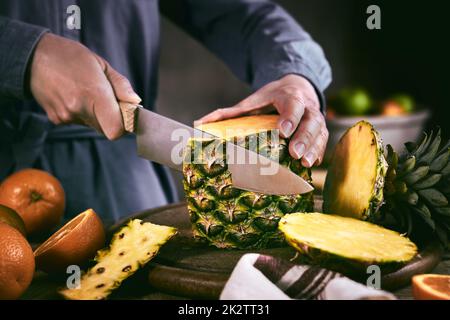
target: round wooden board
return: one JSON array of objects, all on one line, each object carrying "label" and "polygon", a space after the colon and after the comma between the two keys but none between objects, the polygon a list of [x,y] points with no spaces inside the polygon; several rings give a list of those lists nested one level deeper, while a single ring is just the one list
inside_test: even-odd
[{"label": "round wooden board", "polygon": [[[178,296],[203,299],[214,299],[218,298],[225,284],[235,265],[242,256],[247,253],[260,253],[286,259],[292,259],[296,253],[294,249],[288,246],[261,250],[232,250],[220,249],[195,241],[192,235],[188,212],[185,203],[179,203],[143,212],[132,217],[137,218],[157,224],[172,226],[178,228],[178,234],[163,246],[159,254],[150,264],[148,270],[148,281],[153,288],[166,293]],[[441,246],[436,243],[431,243],[421,248],[419,255],[412,261],[401,269],[389,274],[383,275],[381,281],[383,289],[394,290],[408,285],[413,275],[431,271],[440,262],[443,252]],[[111,232],[117,230],[124,222],[112,227]],[[316,207],[320,208],[320,201],[316,201]]]}]

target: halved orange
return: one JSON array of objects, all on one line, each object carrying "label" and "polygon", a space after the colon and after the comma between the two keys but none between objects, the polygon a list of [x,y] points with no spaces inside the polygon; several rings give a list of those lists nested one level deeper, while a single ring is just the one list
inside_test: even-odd
[{"label": "halved orange", "polygon": [[83,266],[88,260],[93,258],[98,250],[104,246],[105,242],[105,234],[102,222],[93,209],[88,209],[71,220],[55,233],[34,251],[37,268],[48,273],[60,273],[66,271],[67,266],[74,265]]},{"label": "halved orange", "polygon": [[413,276],[412,283],[413,295],[415,299],[420,300],[450,300],[450,275],[428,274],[424,274],[420,275]]}]

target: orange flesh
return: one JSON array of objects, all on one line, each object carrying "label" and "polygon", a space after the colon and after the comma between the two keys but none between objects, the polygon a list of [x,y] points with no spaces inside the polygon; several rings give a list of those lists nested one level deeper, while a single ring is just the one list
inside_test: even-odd
[{"label": "orange flesh", "polygon": [[428,285],[430,288],[437,291],[446,292],[450,293],[450,279],[447,279],[443,281],[438,281],[438,280],[434,278],[429,278],[424,280],[424,284]]},{"label": "orange flesh", "polygon": [[[330,193],[329,198],[331,202],[327,209],[328,213],[339,213],[339,215],[357,218],[361,218],[368,206],[370,200],[374,192],[378,157],[377,150],[376,138],[373,133],[370,126],[361,124],[350,129],[347,136],[351,136],[351,139],[342,139],[336,147],[332,165],[330,169],[331,173],[334,178],[328,189]],[[339,186],[335,185],[339,182]]]},{"label": "orange flesh", "polygon": [[424,283],[433,289],[436,290],[445,292],[446,291],[450,291],[450,279],[446,279],[445,281],[438,281],[438,279],[434,278],[427,278],[429,279],[425,279],[423,283]]},{"label": "orange flesh", "polygon": [[92,210],[89,209],[75,217],[66,224],[41,245],[37,248],[34,254],[36,256],[47,250],[56,244],[74,229],[81,224],[84,219],[90,214],[92,214]]},{"label": "orange flesh", "polygon": [[413,279],[413,283],[416,289],[417,290],[422,292],[422,295],[426,295],[430,298],[450,299],[450,276],[446,275],[421,275],[417,276]]},{"label": "orange flesh", "polygon": [[276,129],[279,116],[277,115],[257,115],[253,116],[249,116],[231,119],[215,122],[203,124],[196,127],[199,129],[214,135],[225,139],[237,136],[245,136],[253,134],[270,130]]}]

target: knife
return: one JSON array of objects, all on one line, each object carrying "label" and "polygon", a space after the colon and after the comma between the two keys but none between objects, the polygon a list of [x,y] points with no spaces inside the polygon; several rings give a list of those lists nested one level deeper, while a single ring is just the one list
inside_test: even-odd
[{"label": "knife", "polygon": [[[190,127],[171,119],[145,109],[141,106],[128,103],[119,102],[125,130],[137,136],[138,155],[154,162],[165,165],[178,171],[182,171],[183,161],[183,152],[189,137],[218,138],[209,133]],[[226,142],[226,156],[228,168],[231,174],[233,186],[245,190],[274,195],[291,195],[307,193],[315,189],[308,182],[277,162],[230,142]]]}]

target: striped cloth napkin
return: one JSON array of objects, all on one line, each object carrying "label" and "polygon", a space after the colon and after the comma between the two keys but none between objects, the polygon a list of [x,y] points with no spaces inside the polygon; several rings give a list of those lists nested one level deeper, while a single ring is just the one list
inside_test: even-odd
[{"label": "striped cloth napkin", "polygon": [[246,254],[239,261],[235,267],[221,294],[220,299],[225,300],[270,300],[303,299],[336,300],[359,300],[366,299],[395,300],[395,296],[387,292],[368,287],[354,281],[338,273],[314,266],[302,265],[297,265],[275,257],[257,254]]}]

